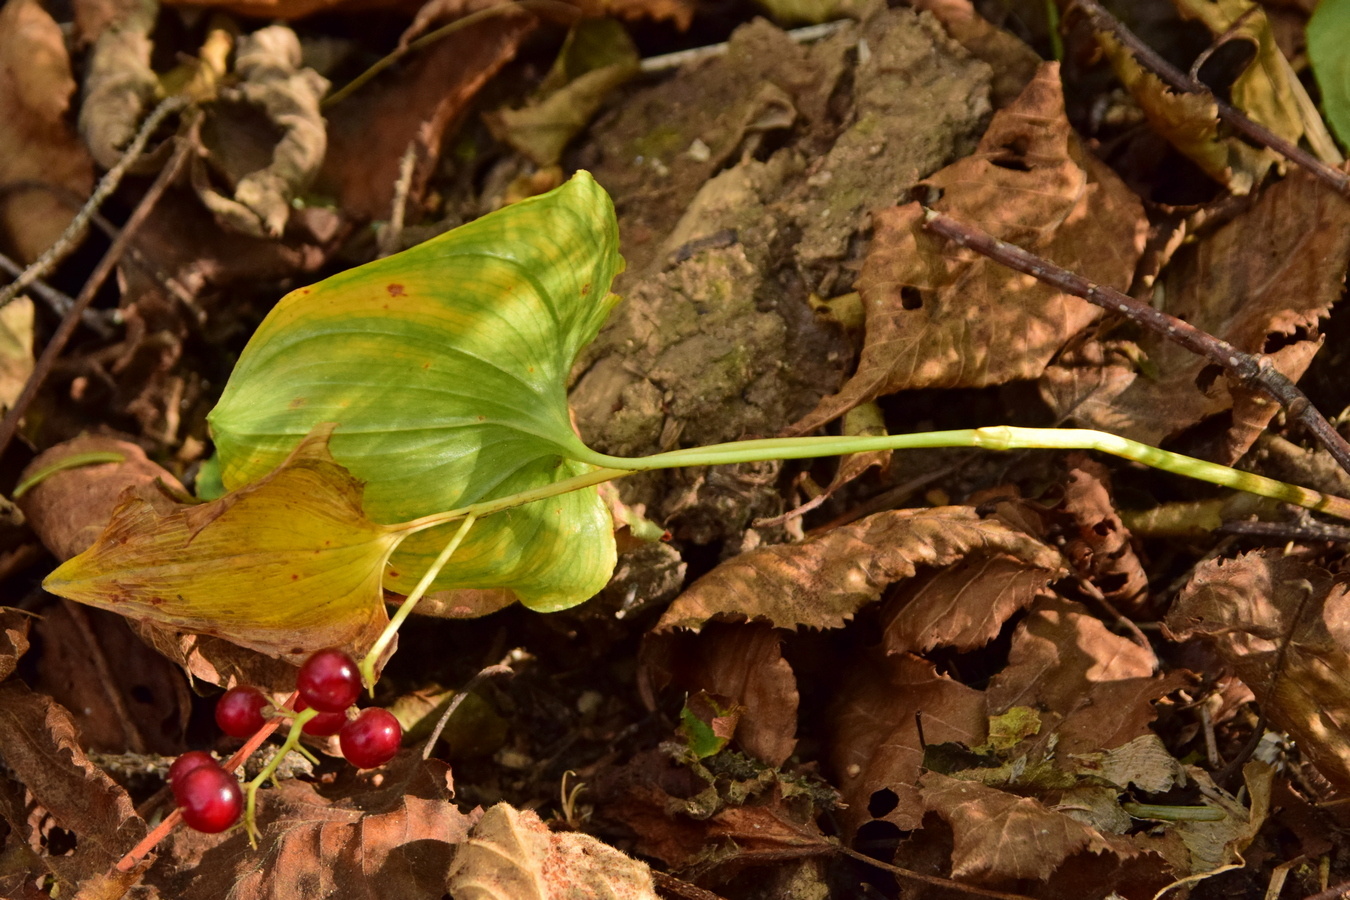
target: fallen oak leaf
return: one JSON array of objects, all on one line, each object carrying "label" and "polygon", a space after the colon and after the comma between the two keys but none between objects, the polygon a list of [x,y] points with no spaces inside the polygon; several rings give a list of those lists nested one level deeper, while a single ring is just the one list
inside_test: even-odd
[{"label": "fallen oak leaf", "polygon": [[332,460],[327,449],[329,428],[309,436],[271,475],[215,501],[196,505],[173,502],[162,495],[134,495],[123,502],[95,544],[51,573],[43,584],[51,593],[127,616],[219,637],[272,656],[299,660],[315,647],[342,646],[364,650],[388,621],[380,587],[386,562],[407,528],[370,523],[361,510],[362,485]]}]

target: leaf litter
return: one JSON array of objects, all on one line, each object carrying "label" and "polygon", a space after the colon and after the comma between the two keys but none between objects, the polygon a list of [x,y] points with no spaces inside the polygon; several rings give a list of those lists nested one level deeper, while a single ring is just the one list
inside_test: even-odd
[{"label": "leaf litter", "polygon": [[[1107,36],[1069,27],[1064,67],[1047,64],[1049,34],[1004,31],[961,2],[922,2],[925,13],[841,4],[852,21],[803,44],[764,19],[735,28],[678,0],[612,2],[494,12],[424,46],[417,38],[490,4],[205,3],[215,11],[288,20],[265,28],[144,5],[77,4],[74,40],[94,48],[88,70],[72,71],[61,22],[27,0],[7,0],[0,58],[36,59],[28,69],[4,68],[18,143],[0,157],[0,250],[23,262],[47,248],[92,186],[91,169],[112,165],[161,88],[186,80],[212,98],[194,175],[152,210],[108,292],[126,330],[111,340],[84,333],[42,391],[5,472],[97,446],[125,458],[50,475],[0,533],[12,603],[44,619],[6,611],[0,637],[5,896],[723,896],[926,896],[966,889],[1030,897],[1151,897],[1166,888],[1219,897],[1236,876],[1264,886],[1282,865],[1304,896],[1345,879],[1338,792],[1347,789],[1343,550],[1268,507],[1240,507],[1273,537],[1157,539],[1131,527],[1142,509],[1185,510],[1214,496],[1118,463],[1055,454],[960,455],[930,451],[633,477],[604,498],[623,528],[616,578],[589,604],[543,617],[484,585],[429,599],[445,619],[415,619],[377,690],[412,720],[429,718],[464,685],[471,693],[430,761],[409,745],[387,769],[352,776],[328,761],[261,794],[262,845],[179,830],[140,863],[116,865],[167,806],[160,790],[167,755],[233,746],[199,725],[217,686],[250,683],[285,692],[311,643],[361,643],[387,614],[381,584],[389,534],[364,508],[361,485],[310,442],[283,468],[224,499],[198,503],[209,449],[205,418],[248,335],[280,293],[377,253],[409,245],[589,169],[617,201],[625,302],[572,368],[570,403],[578,431],[599,450],[626,455],[831,426],[852,434],[1073,421],[1311,484],[1336,484],[1274,406],[1154,335],[925,233],[920,203],[962,217],[1104,284],[1151,294],[1157,305],[1322,388],[1313,398],[1332,414],[1345,407],[1340,299],[1350,250],[1344,200],[1221,128],[1209,98],[1168,91]],[[1186,2],[1150,13],[1173,25],[1199,14],[1219,41],[1254,48],[1225,97],[1291,140],[1307,126],[1290,70],[1264,12]],[[303,532],[295,511],[346,525],[359,566],[272,566],[312,578],[341,617],[275,606],[266,565],[239,565],[239,540],[268,545]],[[118,610],[119,580],[208,561],[219,576],[208,597],[167,581],[160,603],[119,608],[139,635],[37,592],[44,574],[87,547],[129,561],[115,578],[71,580],[64,589]],[[636,58],[710,35],[731,40],[724,51],[662,74],[636,71]],[[107,213],[123,218],[176,139],[164,128]],[[5,358],[16,382],[54,322],[40,305]],[[1157,157],[1116,151],[1168,142],[1200,167],[1181,189]],[[325,80],[340,86],[392,51],[400,61],[320,114]],[[1140,265],[1150,227],[1173,243]],[[782,26],[808,17],[795,5],[767,4]],[[276,529],[231,515],[260,504]],[[67,264],[51,280],[77,291],[81,274]],[[473,679],[504,659],[513,679]],[[277,50],[262,73],[248,46]]]}]

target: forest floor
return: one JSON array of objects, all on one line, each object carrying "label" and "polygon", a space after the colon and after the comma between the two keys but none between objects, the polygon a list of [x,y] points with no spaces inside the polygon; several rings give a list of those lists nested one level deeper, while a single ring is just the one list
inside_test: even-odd
[{"label": "forest floor", "polygon": [[[143,839],[174,810],[165,771],[183,751],[235,752],[211,715],[222,688],[248,681],[284,700],[296,679],[292,661],[177,632],[139,606],[123,615],[52,596],[41,581],[100,535],[124,492],[157,483],[209,496],[212,411],[249,337],[281,296],[553,189],[584,168],[613,198],[626,268],[612,287],[623,300],[572,367],[568,397],[576,431],[594,449],[620,457],[783,434],[891,435],[1000,425],[1091,428],[1344,497],[1350,480],[1309,429],[1303,408],[1283,409],[1249,381],[1139,325],[926,232],[922,203],[1162,309],[1292,378],[1341,434],[1350,434],[1350,315],[1340,301],[1350,256],[1350,200],[1309,171],[1219,123],[1212,97],[1168,90],[1101,24],[1074,10],[1051,29],[1043,3],[984,4],[680,0],[257,0],[4,0],[0,29],[0,246],[15,274],[55,245],[60,257],[0,310],[0,484],[6,495],[47,460],[87,450],[121,456],[56,473],[1,509],[0,895],[11,898],[715,897],[1332,898],[1350,878],[1350,604],[1345,523],[1090,451],[926,449],[638,474],[605,491],[620,550],[610,584],[584,605],[535,613],[499,589],[436,592],[404,627],[374,694],[405,726],[404,750],[387,767],[358,773],[322,738],[259,794],[257,848],[240,827],[214,836],[174,827],[151,847]],[[1138,0],[1115,10],[1146,44],[1283,137],[1345,171],[1320,120],[1302,41],[1310,4]],[[130,166],[74,241],[61,237],[100,179],[125,156]],[[465,687],[464,700],[422,760],[434,722]]]}]

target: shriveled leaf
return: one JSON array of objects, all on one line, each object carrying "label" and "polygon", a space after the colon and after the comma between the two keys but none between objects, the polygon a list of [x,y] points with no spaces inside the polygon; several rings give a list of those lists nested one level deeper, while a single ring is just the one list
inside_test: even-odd
[{"label": "shriveled leaf", "polygon": [[1295,737],[1302,751],[1328,780],[1340,787],[1350,787],[1350,637],[1350,586],[1318,566],[1272,552],[1253,552],[1234,559],[1204,562],[1178,597],[1166,619],[1167,630],[1178,640],[1199,636],[1209,642],[1250,689],[1272,722]]},{"label": "shriveled leaf", "polygon": [[387,559],[401,535],[397,529],[372,523],[362,513],[361,485],[329,457],[324,433],[307,438],[276,470],[258,482],[210,503],[188,505],[153,496],[131,496],[115,512],[107,528],[91,548],[63,564],[43,582],[50,592],[127,616],[221,637],[270,655],[300,660],[316,647],[348,645],[363,649],[387,621],[380,585]]},{"label": "shriveled leaf", "polygon": [[1064,492],[1063,508],[1077,527],[1065,552],[1080,575],[1089,579],[1116,608],[1127,614],[1148,611],[1148,579],[1142,564],[1131,543],[1131,535],[1116,510],[1110,492],[1109,472],[1106,467],[1084,455],[1072,456]]},{"label": "shriveled leaf", "polygon": [[107,872],[148,830],[125,790],[89,761],[78,741],[75,726],[68,712],[49,698],[35,693],[16,681],[0,685],[0,753],[8,770],[27,788],[25,792],[0,791],[0,805],[12,831],[37,847],[42,839],[34,832],[43,825],[44,811],[56,824],[79,837],[73,852],[41,856],[45,866],[69,885],[77,885],[89,878]]},{"label": "shriveled leaf", "polygon": [[1308,57],[1322,95],[1322,103],[1328,122],[1343,144],[1350,144],[1350,55],[1344,52],[1350,41],[1350,0],[1321,0],[1308,23],[1307,30]]},{"label": "shriveled leaf", "polygon": [[1078,604],[1058,598],[1039,600],[1014,633],[1007,667],[995,675],[988,688],[990,710],[999,711],[1020,705],[1042,709],[1046,730],[1058,732],[1060,754],[1112,749],[1148,732],[1148,726],[1155,716],[1153,702],[1186,683],[1181,675],[1154,676],[1156,659],[1151,651],[1112,631]]},{"label": "shriveled leaf", "polygon": [[[989,720],[984,694],[938,674],[931,663],[910,655],[865,660],[858,665],[832,704],[827,754],[846,807],[840,816],[849,836],[875,816],[868,810],[875,794],[889,792],[897,801],[878,806],[879,816],[902,830],[914,830],[922,824],[922,809],[916,786],[924,761],[924,745],[957,742],[973,747],[984,742]],[[916,717],[922,720],[923,738],[921,742]]]},{"label": "shriveled leaf", "polygon": [[140,446],[108,436],[86,435],[57,445],[42,452],[25,468],[21,477],[26,478],[69,457],[95,453],[117,453],[124,461],[84,465],[55,472],[40,482],[17,501],[26,518],[44,545],[57,559],[63,561],[89,548],[104,531],[127,489],[151,489],[159,481],[170,491],[187,492],[171,473],[149,459]]},{"label": "shriveled leaf", "polygon": [[840,628],[864,605],[876,601],[889,585],[914,575],[919,566],[947,566],[970,554],[1007,554],[1047,571],[1059,571],[1058,553],[1029,536],[993,519],[981,519],[971,507],[944,507],[931,509],[887,511],[795,544],[770,546],[746,553],[723,563],[684,592],[664,614],[656,630],[682,627],[696,630],[716,615],[765,619],[776,627]]},{"label": "shriveled leaf", "polygon": [[[334,458],[365,483],[364,509],[375,522],[400,522],[543,486],[591,470],[582,460],[594,457],[571,429],[564,385],[576,352],[594,337],[614,300],[608,285],[621,266],[612,203],[589,175],[582,172],[556,191],[508,207],[393,257],[385,258],[293,292],[280,302],[251,339],[210,419],[227,487],[236,488],[268,473],[315,425],[337,422],[331,445]],[[609,516],[593,487],[482,519],[435,582],[435,588],[509,588],[530,607],[549,611],[583,602],[605,585],[614,567],[615,549]],[[384,586],[406,595],[440,552],[453,525],[413,535],[395,552]]]},{"label": "shriveled leaf", "polygon": [[[856,374],[836,396],[828,397],[792,429],[796,434],[810,431],[863,402],[900,390],[930,387],[979,387],[1039,376],[1053,355],[1074,335],[1097,319],[1101,312],[1087,303],[964,251],[950,252],[943,241],[923,231],[921,205],[914,203],[874,212],[875,235],[858,284],[867,314],[866,340]],[[1106,167],[1081,148],[1067,120],[1057,66],[1047,63],[1013,104],[996,114],[976,153],[943,169],[925,182],[939,199],[930,205],[1045,256],[1099,283],[1127,287],[1142,244],[1144,218],[1139,202]]]},{"label": "shriveled leaf", "polygon": [[455,900],[562,900],[569,897],[605,897],[617,900],[657,900],[648,866],[584,833],[551,833],[534,812],[516,810],[503,802],[488,809],[455,855],[449,876],[448,887]]},{"label": "shriveled leaf", "polygon": [[1074,755],[1073,760],[1078,773],[1103,779],[1124,791],[1133,785],[1146,793],[1160,794],[1188,784],[1185,767],[1170,754],[1157,734],[1148,733],[1107,752]]},{"label": "shriveled leaf", "polygon": [[32,344],[33,340],[34,308],[31,299],[20,295],[0,310],[0,406],[7,410],[13,406],[28,380],[34,365]]},{"label": "shriveled leaf", "polygon": [[18,661],[29,648],[28,631],[32,620],[30,616],[18,610],[4,609],[0,611],[0,680],[6,679],[14,672]]},{"label": "shriveled leaf", "polygon": [[1208,804],[1218,806],[1226,814],[1223,818],[1209,821],[1181,821],[1169,824],[1169,830],[1180,835],[1190,853],[1190,874],[1212,874],[1227,866],[1243,863],[1242,854],[1265,822],[1270,810],[1271,789],[1275,771],[1269,764],[1253,760],[1243,767],[1243,779],[1247,792],[1246,804],[1214,785],[1208,774],[1201,770],[1191,769],[1192,776],[1199,782]]},{"label": "shriveled leaf", "polygon": [[[1350,202],[1328,190],[1306,173],[1296,173],[1263,192],[1253,207],[1179,253],[1161,278],[1167,311],[1249,353],[1265,354],[1278,371],[1297,381],[1321,344],[1319,321],[1340,297],[1350,253]],[[1229,384],[1225,377],[1205,378],[1208,361],[1169,341],[1148,334],[1137,341],[1149,373],[1127,365],[1055,366],[1046,371],[1041,392],[1059,417],[1154,445],[1212,416],[1231,409],[1234,425],[1215,455],[1217,461],[1230,463],[1243,455],[1278,407],[1263,396]]]},{"label": "shriveled leaf", "polygon": [[60,194],[67,191],[82,199],[93,186],[92,161],[68,122],[68,112],[76,87],[61,28],[37,0],[8,0],[0,11],[0,121],[6,123],[0,131],[0,249],[25,262],[32,261],[56,239],[74,215],[74,209]]}]

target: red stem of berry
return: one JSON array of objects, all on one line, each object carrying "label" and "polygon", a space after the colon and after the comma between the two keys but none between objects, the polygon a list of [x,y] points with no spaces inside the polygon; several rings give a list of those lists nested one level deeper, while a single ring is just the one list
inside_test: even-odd
[{"label": "red stem of berry", "polygon": [[[116,872],[127,872],[136,867],[154,847],[170,833],[182,820],[181,812],[176,808],[168,815],[117,863]],[[225,771],[232,772],[238,769],[280,726],[289,721],[282,717],[272,717],[261,729],[248,739],[242,747],[221,766]],[[298,697],[297,691],[291,695],[285,703],[286,707],[292,708]]]}]

